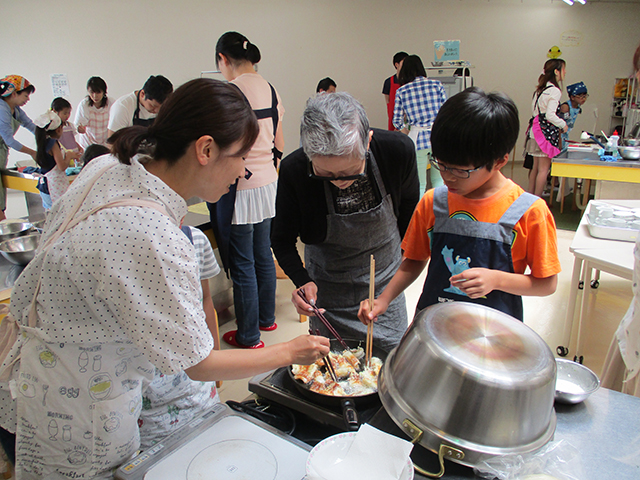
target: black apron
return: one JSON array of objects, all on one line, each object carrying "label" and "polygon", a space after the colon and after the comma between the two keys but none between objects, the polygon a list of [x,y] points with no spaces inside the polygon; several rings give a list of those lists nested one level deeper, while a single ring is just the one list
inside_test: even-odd
[{"label": "black apron", "polygon": [[133,125],[139,126],[150,127],[154,122],[156,118],[142,119],[139,118],[140,108],[140,91],[137,92],[136,99],[136,110],[134,111],[133,120],[132,118]]},{"label": "black apron", "polygon": [[[316,245],[305,245],[305,266],[311,278],[318,288],[317,306],[326,309],[325,316],[341,336],[365,340],[368,328],[357,318],[360,302],[369,297],[370,254],[374,255],[376,268],[375,279],[375,296],[380,295],[401,264],[401,240],[391,196],[387,193],[373,154],[370,154],[370,164],[373,179],[377,183],[382,199],[381,203],[368,211],[349,214],[336,214],[330,186],[325,181],[325,196],[328,209],[326,238],[323,243]],[[380,316],[373,329],[375,345],[388,352],[398,344],[408,326],[405,297],[402,293],[389,306],[385,314]],[[328,331],[316,317],[310,317],[312,329],[319,329],[322,335],[330,336]]]},{"label": "black apron", "polygon": [[448,189],[444,186],[435,189],[433,205],[435,221],[431,239],[431,259],[428,272],[416,312],[434,304],[453,301],[463,301],[485,305],[506,313],[522,321],[524,316],[521,296],[495,290],[484,297],[472,300],[456,286],[451,285],[449,278],[471,268],[480,267],[514,273],[511,248],[514,237],[513,229],[522,216],[539,197],[525,192],[510,206],[496,224],[449,217]]}]

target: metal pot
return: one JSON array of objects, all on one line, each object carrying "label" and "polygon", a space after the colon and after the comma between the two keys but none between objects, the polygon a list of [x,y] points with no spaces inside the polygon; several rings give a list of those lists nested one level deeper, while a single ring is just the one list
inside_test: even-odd
[{"label": "metal pot", "polygon": [[399,344],[389,355],[383,367],[378,384],[381,401],[389,415],[411,439],[439,455],[443,475],[444,471],[443,457],[468,466],[475,466],[493,456],[526,453],[539,449],[553,437],[556,424],[554,401],[556,374],[556,363],[549,347],[535,332],[521,322],[501,312],[481,305],[464,302],[436,304],[419,313]]}]

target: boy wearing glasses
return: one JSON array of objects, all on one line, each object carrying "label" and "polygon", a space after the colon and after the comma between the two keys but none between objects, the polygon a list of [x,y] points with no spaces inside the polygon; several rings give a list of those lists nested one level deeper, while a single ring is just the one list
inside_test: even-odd
[{"label": "boy wearing glasses", "polygon": [[555,292],[560,265],[557,253],[557,242],[555,222],[544,201],[528,193],[501,173],[516,142],[519,130],[518,111],[512,100],[500,93],[485,93],[477,88],[470,88],[450,99],[444,104],[434,122],[431,137],[433,152],[432,166],[441,172],[445,185],[427,192],[417,206],[402,243],[404,254],[402,264],[389,284],[376,300],[371,312],[366,299],[361,304],[359,317],[363,323],[368,323],[386,311],[387,305],[417,278],[430,260],[429,269],[417,311],[437,303],[456,301],[464,301],[486,305],[523,320],[522,295],[546,296]]}]

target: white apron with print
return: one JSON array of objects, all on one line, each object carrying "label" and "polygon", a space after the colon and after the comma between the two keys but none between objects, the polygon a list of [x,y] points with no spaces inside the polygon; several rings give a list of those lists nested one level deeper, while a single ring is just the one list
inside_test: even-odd
[{"label": "white apron with print", "polygon": [[[111,477],[112,471],[139,448],[139,436],[137,422],[141,408],[142,391],[153,377],[154,368],[131,343],[83,345],[45,342],[27,332],[22,348],[19,377],[11,382],[12,392],[17,401],[17,416],[16,475],[18,479],[29,479],[50,476],[57,478],[82,478]],[[55,469],[47,464],[59,465]]]}]

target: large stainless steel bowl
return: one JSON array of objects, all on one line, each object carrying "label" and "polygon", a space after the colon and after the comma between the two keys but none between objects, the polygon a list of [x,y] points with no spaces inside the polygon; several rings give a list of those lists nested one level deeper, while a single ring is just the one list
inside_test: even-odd
[{"label": "large stainless steel bowl", "polygon": [[534,331],[519,321],[499,311],[473,303],[455,302],[431,306],[418,314],[398,346],[390,354],[383,368],[379,382],[379,394],[384,407],[394,421],[413,439],[422,436],[418,443],[435,452],[444,451],[444,457],[469,466],[475,466],[492,456],[531,452],[545,445],[553,436],[556,424],[554,401],[556,374],[556,363],[549,347]]},{"label": "large stainless steel bowl", "polygon": [[20,236],[27,235],[32,228],[33,225],[31,223],[21,220],[4,220],[0,222],[0,242],[13,238]]},{"label": "large stainless steel bowl", "polygon": [[32,260],[38,247],[41,235],[38,233],[37,233],[15,238],[0,243],[0,254],[12,263],[19,265],[26,265]]}]

